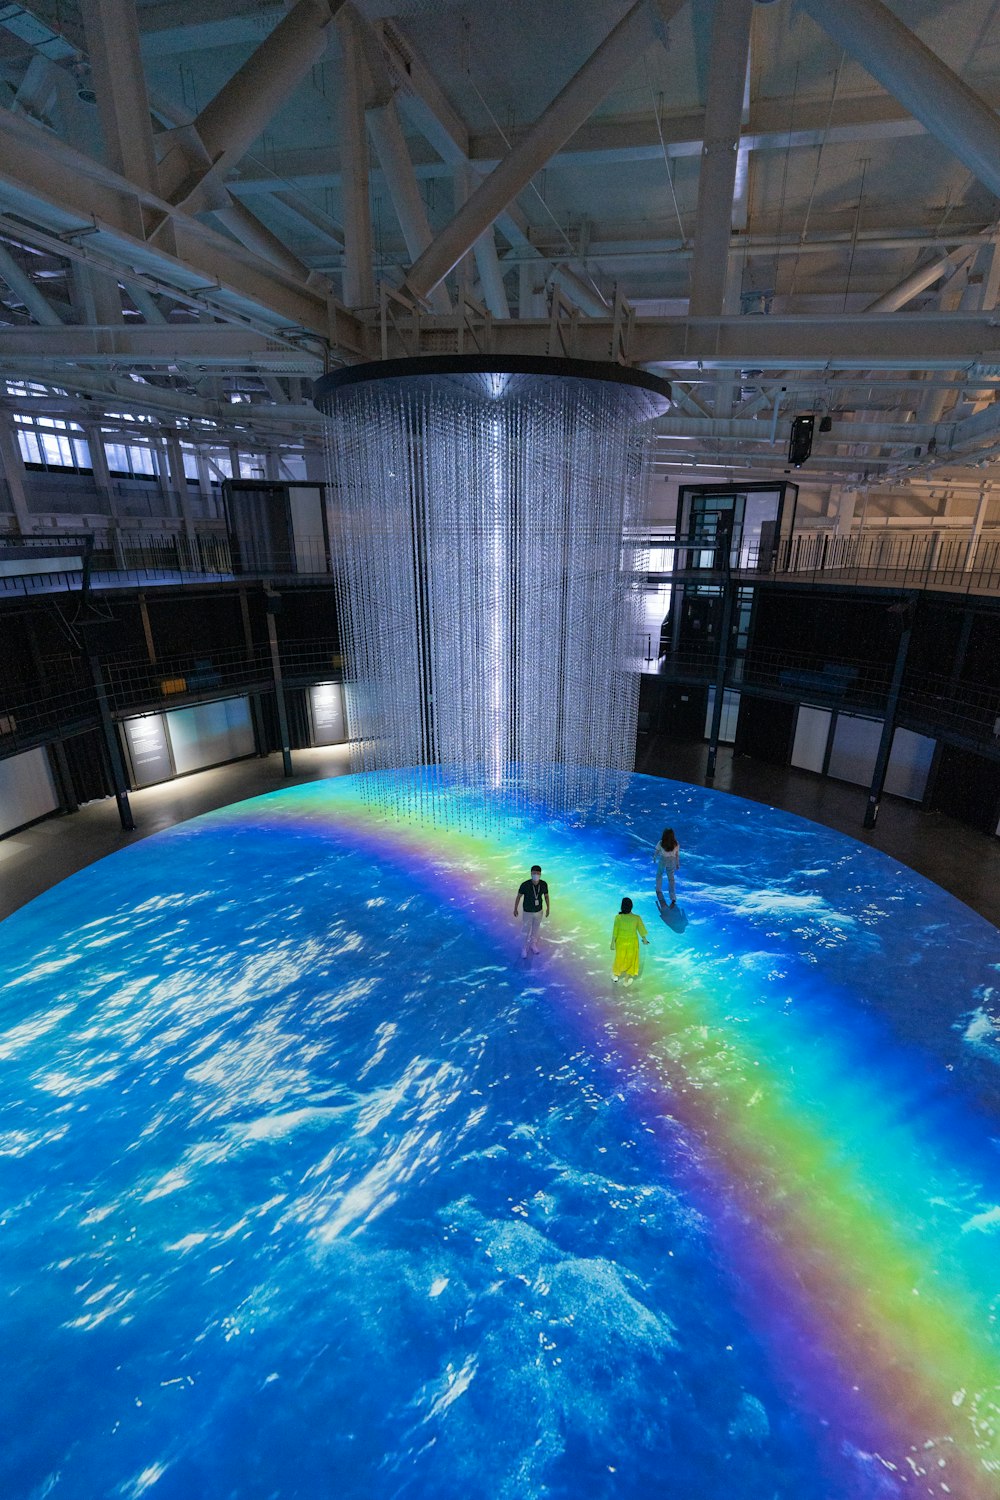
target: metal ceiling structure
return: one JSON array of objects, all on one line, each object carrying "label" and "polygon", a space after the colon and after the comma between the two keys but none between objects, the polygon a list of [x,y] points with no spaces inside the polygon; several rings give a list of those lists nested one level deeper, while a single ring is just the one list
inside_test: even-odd
[{"label": "metal ceiling structure", "polygon": [[1000,1],[755,0],[507,0],[297,0],[288,7],[261,0],[0,0],[0,379],[28,379],[119,408],[130,387],[146,410],[205,417],[223,430],[237,389],[239,427],[309,441],[318,428],[302,382],[340,364],[412,353],[556,354],[640,365],[672,379],[676,409],[658,423],[660,468],[759,478],[785,472],[789,423],[799,413],[818,416],[813,455],[800,477],[829,486],[990,486],[1000,457],[1000,118]]}]

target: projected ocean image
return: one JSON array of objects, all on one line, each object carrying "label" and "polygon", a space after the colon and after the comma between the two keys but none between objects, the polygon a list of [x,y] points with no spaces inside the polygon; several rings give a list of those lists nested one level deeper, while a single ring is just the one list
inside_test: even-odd
[{"label": "projected ocean image", "polygon": [[[1000,1493],[1000,1013],[998,932],[942,891],[863,845],[781,812],[676,782],[634,777],[619,815],[580,827],[499,817],[489,834],[378,811],[353,777],[301,786],[233,806],[144,841],[79,873],[2,924],[0,1181],[4,1360],[0,1492],[6,1499],[367,1500],[581,1500],[661,1496],[679,1500],[886,1500],[917,1495],[992,1500]],[[611,924],[626,894],[649,929],[641,975],[631,987],[612,984]],[[538,954],[523,960],[514,895],[537,862],[552,894]],[[682,844],[676,908],[656,904],[652,847],[667,824]]]}]

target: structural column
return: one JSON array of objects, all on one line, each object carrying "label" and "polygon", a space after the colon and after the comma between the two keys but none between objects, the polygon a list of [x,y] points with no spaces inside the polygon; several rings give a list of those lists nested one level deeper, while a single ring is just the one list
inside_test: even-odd
[{"label": "structural column", "polygon": [[912,625],[916,607],[916,596],[911,594],[901,604],[901,629],[892,679],[886,703],[883,725],[863,825],[867,829],[875,828],[894,736],[899,699],[912,631]]},{"label": "structural column", "polygon": [[720,735],[729,653],[732,617],[733,585],[731,578],[726,577],[722,585],[722,613],[713,706],[713,711],[706,768],[706,780],[710,781],[714,779]]},{"label": "structural column", "polygon": [[130,805],[127,778],[116,726],[111,714],[102,670],[98,659],[85,643],[84,649],[95,690],[101,724],[121,827],[125,831],[130,832],[136,829]]},{"label": "structural column", "polygon": [[266,616],[269,646],[279,727],[283,765],[283,774],[287,777],[292,777],[293,773],[286,701],[284,693],[283,678],[275,622],[275,615],[281,606],[280,596],[269,589],[265,589]]}]

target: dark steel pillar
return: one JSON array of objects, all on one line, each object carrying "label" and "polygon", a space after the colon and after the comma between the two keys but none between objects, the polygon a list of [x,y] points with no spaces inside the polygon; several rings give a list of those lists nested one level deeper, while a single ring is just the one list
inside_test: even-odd
[{"label": "dark steel pillar", "polygon": [[714,780],[724,700],[725,681],[728,667],[732,614],[733,585],[729,577],[722,584],[723,600],[712,721],[706,770],[706,781]]},{"label": "dark steel pillar", "polygon": [[129,800],[127,776],[116,727],[110,711],[105,684],[99,661],[88,649],[86,654],[95,689],[102,731],[108,756],[115,798],[122,829],[129,832],[136,830]]},{"label": "dark steel pillar", "polygon": [[875,828],[896,726],[896,716],[912,631],[912,624],[916,606],[916,595],[908,595],[901,605],[901,629],[892,679],[885,707],[883,724],[863,825],[867,829]]},{"label": "dark steel pillar", "polygon": [[287,712],[275,622],[275,614],[280,608],[280,596],[269,589],[265,591],[267,625],[272,671],[279,725],[284,776],[289,777],[293,775]]}]

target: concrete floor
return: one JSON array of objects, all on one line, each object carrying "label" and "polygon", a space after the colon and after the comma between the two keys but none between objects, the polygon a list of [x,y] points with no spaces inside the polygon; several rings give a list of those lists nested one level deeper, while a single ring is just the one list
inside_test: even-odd
[{"label": "concrete floor", "polygon": [[[139,838],[218,807],[289,785],[349,772],[346,746],[294,751],[292,781],[284,779],[280,755],[250,759],[185,777],[130,794],[137,831],[128,835],[121,830],[113,798],[89,804],[73,815],[50,818],[0,840],[0,918],[7,915],[70,874]],[[885,797],[875,830],[862,829],[867,790],[794,769],[733,756],[730,748],[721,748],[714,785],[716,789],[777,806],[843,832],[885,852],[931,879],[1000,928],[1000,840],[977,832],[938,813],[928,813],[898,799]],[[636,771],[703,784],[707,747],[704,743],[680,743],[655,735],[641,735],[637,750]]]}]

